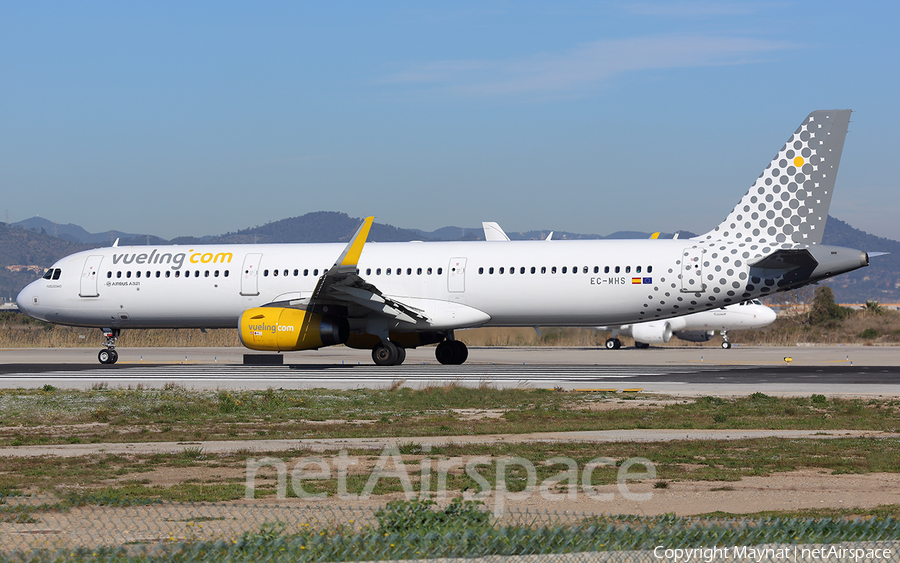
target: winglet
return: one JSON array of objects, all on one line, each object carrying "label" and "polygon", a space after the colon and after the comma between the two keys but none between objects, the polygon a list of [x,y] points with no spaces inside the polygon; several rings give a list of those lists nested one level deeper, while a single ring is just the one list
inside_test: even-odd
[{"label": "winglet", "polygon": [[659,232],[654,232],[650,237],[650,239],[658,239],[661,233]]},{"label": "winglet", "polygon": [[366,218],[343,252],[335,263],[335,268],[351,268],[355,269],[359,261],[362,250],[367,240],[367,237],[371,228],[374,218],[370,216]]}]

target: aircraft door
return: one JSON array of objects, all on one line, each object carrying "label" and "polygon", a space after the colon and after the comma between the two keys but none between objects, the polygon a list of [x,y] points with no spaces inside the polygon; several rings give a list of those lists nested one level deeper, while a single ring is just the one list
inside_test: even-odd
[{"label": "aircraft door", "polygon": [[465,290],[465,273],[467,258],[451,258],[448,268],[448,291],[454,293],[463,293]]},{"label": "aircraft door", "polygon": [[103,256],[98,255],[88,256],[85,261],[81,277],[79,295],[81,297],[99,297],[98,285],[99,272],[99,266],[102,260]]},{"label": "aircraft door", "polygon": [[703,279],[703,255],[705,250],[698,248],[685,248],[682,254],[681,267],[681,292],[687,293],[704,292],[707,287]]},{"label": "aircraft door", "polygon": [[255,296],[259,295],[258,284],[258,271],[262,253],[253,253],[245,256],[241,273],[241,290],[240,294],[243,296]]}]

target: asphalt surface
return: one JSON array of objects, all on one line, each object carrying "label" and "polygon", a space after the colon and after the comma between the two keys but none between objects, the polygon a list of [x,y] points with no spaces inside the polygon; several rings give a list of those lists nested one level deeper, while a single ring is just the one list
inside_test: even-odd
[{"label": "asphalt surface", "polygon": [[453,383],[466,385],[525,386],[548,388],[629,390],[676,395],[739,395],[757,392],[780,395],[808,395],[815,393],[834,395],[900,396],[900,347],[831,347],[761,348],[750,347],[728,350],[695,347],[609,350],[590,348],[471,348],[468,362],[460,366],[438,365],[430,348],[410,350],[405,365],[381,368],[372,364],[368,351],[335,348],[284,355],[284,366],[243,365],[244,350],[231,348],[203,348],[119,349],[120,363],[108,367],[95,362],[96,349],[0,350],[0,388],[38,387],[48,384],[64,388],[90,388],[102,383],[111,387],[182,385],[191,388],[235,388],[246,389],[323,387],[328,388],[386,387],[401,381],[407,386],[420,386]]}]

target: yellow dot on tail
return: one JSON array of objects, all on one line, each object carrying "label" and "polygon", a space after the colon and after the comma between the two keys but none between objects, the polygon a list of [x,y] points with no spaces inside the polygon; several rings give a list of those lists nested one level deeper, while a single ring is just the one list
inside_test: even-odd
[{"label": "yellow dot on tail", "polygon": [[799,156],[797,156],[794,160],[793,162],[796,167],[802,167],[805,161],[804,161],[803,157]]}]

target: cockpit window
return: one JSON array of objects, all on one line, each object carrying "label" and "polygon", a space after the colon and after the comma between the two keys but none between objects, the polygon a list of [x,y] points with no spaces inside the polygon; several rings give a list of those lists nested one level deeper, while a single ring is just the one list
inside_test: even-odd
[{"label": "cockpit window", "polygon": [[60,278],[61,274],[61,269],[57,269],[59,268],[55,269],[54,270],[52,278],[53,280],[57,280]]},{"label": "cockpit window", "polygon": [[43,274],[42,279],[44,279],[48,280],[52,279],[53,269],[48,269],[44,275]]},{"label": "cockpit window", "polygon": [[51,280],[59,280],[61,273],[61,269],[57,268],[48,269],[42,277],[42,279]]}]

